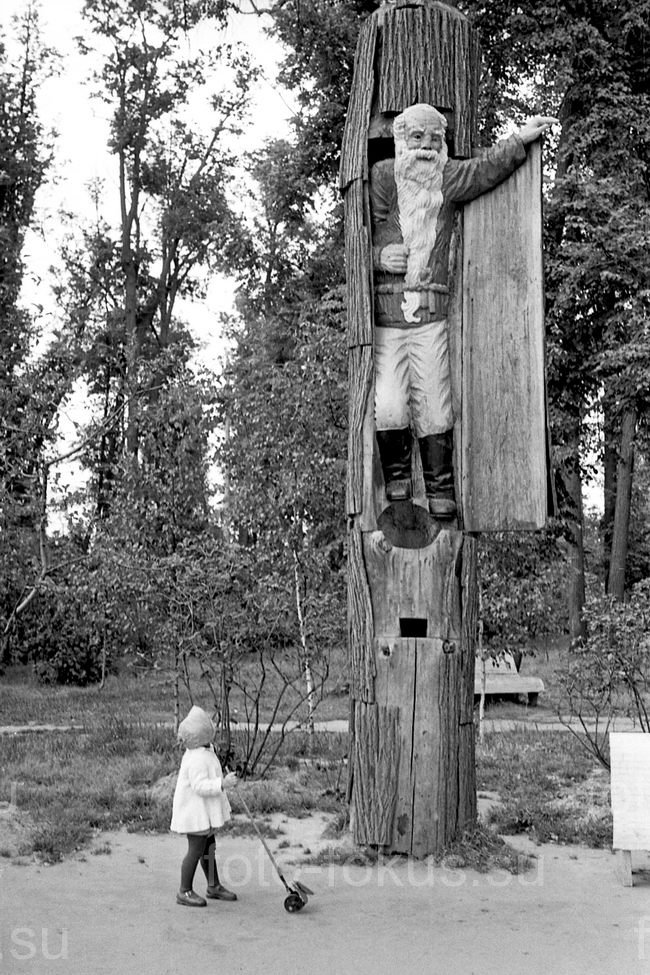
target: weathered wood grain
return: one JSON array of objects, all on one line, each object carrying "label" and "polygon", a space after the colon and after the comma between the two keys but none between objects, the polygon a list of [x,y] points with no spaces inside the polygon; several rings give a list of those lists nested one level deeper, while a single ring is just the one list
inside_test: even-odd
[{"label": "weathered wood grain", "polygon": [[363,446],[363,472],[361,525],[364,532],[369,532],[377,529],[377,520],[380,513],[388,503],[385,492],[385,487],[375,435],[374,401],[375,393],[373,364],[372,371],[371,386],[362,423],[361,437]]},{"label": "weathered wood grain", "polygon": [[356,179],[367,179],[368,169],[367,139],[374,86],[374,65],[378,20],[376,16],[371,16],[364,21],[361,28],[357,45],[352,85],[342,142],[339,182],[340,188],[344,190],[350,182]]},{"label": "weathered wood grain", "polygon": [[415,666],[416,672],[413,717],[412,767],[413,773],[413,827],[410,852],[416,855],[424,855],[441,845],[441,837],[446,836],[447,805],[446,794],[450,781],[450,767],[446,760],[449,746],[455,744],[456,734],[449,739],[446,732],[455,723],[450,719],[449,710],[454,710],[453,699],[441,699],[441,691],[449,689],[444,676],[447,655],[443,653],[443,641],[436,639],[417,639],[416,644]]},{"label": "weathered wood grain", "polygon": [[432,104],[447,115],[449,123],[448,138],[452,142],[455,156],[470,157],[476,129],[476,109],[480,52],[476,33],[461,12],[442,3],[431,2],[416,7],[412,5],[389,7],[382,11],[379,52],[377,59],[378,85],[378,110],[385,113],[396,113],[417,102]]},{"label": "weathered wood grain", "polygon": [[376,669],[376,701],[379,712],[385,711],[387,715],[394,715],[396,743],[399,751],[399,762],[395,765],[392,786],[395,794],[393,803],[395,812],[390,835],[384,842],[391,852],[410,853],[412,844],[414,787],[412,766],[413,750],[413,725],[412,708],[416,693],[415,640],[402,639],[394,640],[379,639],[374,642]]},{"label": "weathered wood grain", "polygon": [[375,536],[363,533],[363,552],[372,603],[375,636],[386,638],[400,637],[400,618],[422,619],[427,621],[427,636],[459,641],[461,637],[461,604],[458,574],[463,537],[460,532],[445,530],[440,532],[433,543],[422,549],[393,548],[387,553],[377,544]]},{"label": "weathered wood grain", "polygon": [[391,848],[397,818],[398,786],[400,771],[406,759],[399,736],[399,716],[396,708],[356,702],[354,722],[355,726],[353,765],[354,777],[352,790],[353,832],[355,842],[362,845],[376,845]]},{"label": "weathered wood grain", "polygon": [[[421,588],[431,588],[436,595],[429,601],[436,605],[435,620],[429,621],[433,636],[408,638],[380,632],[373,640],[375,697],[373,705],[355,706],[354,771],[355,782],[353,793],[356,841],[380,845],[391,851],[423,856],[440,850],[460,829],[476,821],[476,800],[472,714],[476,584],[476,548],[474,540],[469,538],[466,564],[462,534],[445,531],[422,560],[396,558],[397,574],[405,581],[420,571]],[[392,619],[375,621],[375,626],[395,629]],[[464,684],[471,679],[471,706]],[[393,782],[384,763],[393,762]],[[370,540],[364,537],[364,552],[370,552]],[[381,797],[377,793],[376,781],[381,781]],[[381,603],[373,591],[373,606]],[[431,611],[407,606],[417,613]],[[376,576],[369,567],[371,586]],[[464,619],[463,612],[468,609],[471,620]],[[379,763],[372,774],[371,761]],[[393,550],[400,557],[405,550]],[[368,747],[372,755],[363,754]]]},{"label": "weathered wood grain", "polygon": [[541,150],[537,143],[530,150],[527,162],[505,183],[465,207],[463,252],[462,399],[462,504],[465,529],[472,532],[535,529],[545,526],[548,503],[547,499],[545,369],[541,221]]},{"label": "weathered wood grain", "polygon": [[[350,378],[348,400],[348,452],[346,502],[346,509],[349,516],[357,515],[367,510],[368,485],[367,466],[372,464],[374,449],[374,420],[372,406],[374,395],[372,349],[366,346],[349,349],[349,374]],[[372,425],[371,437],[367,436],[368,411]]]},{"label": "weathered wood grain", "polygon": [[348,186],[344,199],[345,231],[345,255],[347,290],[347,323],[348,345],[352,347],[359,345],[373,345],[373,313],[372,306],[373,298],[372,265],[368,187],[365,181],[359,179],[354,181]]},{"label": "weathered wood grain", "polygon": [[477,802],[475,764],[474,709],[474,698],[473,694],[478,627],[479,599],[478,566],[478,547],[477,538],[464,534],[461,574],[461,617],[462,621],[461,652],[457,685],[459,710],[458,719],[458,750],[459,760],[457,765],[458,785],[458,801],[456,831],[461,830],[467,825],[475,823],[477,819]]},{"label": "weathered wood grain", "polygon": [[367,229],[363,228],[353,234],[346,234],[346,266],[355,270],[348,276],[348,280],[356,280],[356,286],[349,289],[347,303],[348,341],[349,346],[370,345],[372,341],[372,324],[373,320],[370,251],[370,242]]},{"label": "weathered wood grain", "polygon": [[[479,606],[478,561],[478,542],[476,537],[464,533],[461,570],[461,621],[462,671],[459,682],[460,698],[460,725],[473,725],[475,658],[478,634]],[[475,807],[475,795],[473,801]]]},{"label": "weathered wood grain", "polygon": [[[451,390],[452,394],[452,408],[454,419],[454,459],[453,463],[456,499],[460,502],[461,496],[462,420],[462,323],[463,305],[462,282],[463,249],[462,226],[462,215],[459,211],[456,216],[450,249],[448,278],[450,291],[449,296],[447,325],[449,346]],[[462,504],[458,503],[458,527],[462,529],[464,525],[462,514]]]},{"label": "weathered wood grain", "polygon": [[348,646],[350,665],[350,694],[357,701],[370,702],[374,700],[375,658],[373,648],[373,615],[371,597],[364,562],[362,534],[357,520],[351,520],[348,531]]}]

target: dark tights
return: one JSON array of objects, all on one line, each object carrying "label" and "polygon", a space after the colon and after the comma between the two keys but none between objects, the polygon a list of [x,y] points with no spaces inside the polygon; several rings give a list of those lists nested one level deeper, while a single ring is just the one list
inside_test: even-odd
[{"label": "dark tights", "polygon": [[188,849],[181,866],[181,891],[185,892],[191,890],[196,869],[199,862],[207,880],[209,886],[215,886],[219,884],[219,880],[215,857],[215,840],[214,835],[207,836],[198,834],[187,834]]}]

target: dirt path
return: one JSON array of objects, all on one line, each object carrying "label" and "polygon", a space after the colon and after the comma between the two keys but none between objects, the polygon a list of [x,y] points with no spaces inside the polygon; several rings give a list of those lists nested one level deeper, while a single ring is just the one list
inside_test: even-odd
[{"label": "dirt path", "polygon": [[[484,732],[510,732],[519,730],[538,731],[569,731],[567,724],[560,722],[552,712],[534,709],[525,711],[521,718],[486,718],[483,723]],[[0,725],[0,735],[6,735],[55,732],[84,732],[83,726],[72,724],[59,725],[31,723],[27,725]],[[348,734],[348,721],[341,719],[328,721],[316,722],[313,729],[317,732]],[[610,731],[642,731],[637,722],[627,718],[621,717],[612,721]],[[280,724],[270,726],[272,731],[280,733],[290,731],[301,726],[294,722],[284,726]],[[576,718],[569,723],[571,728],[581,734],[584,728]],[[597,727],[594,722],[588,720],[585,724],[591,732]],[[242,724],[232,724],[231,730],[236,731],[247,727]],[[269,726],[261,722],[258,726],[258,731],[265,731]],[[167,725],[173,728],[173,722],[156,723],[158,727]]]},{"label": "dirt path", "polygon": [[536,869],[520,877],[449,870],[396,859],[372,868],[349,867],[299,868],[288,864],[300,854],[297,842],[314,849],[323,828],[322,816],[284,824],[290,848],[275,848],[290,877],[300,876],[317,894],[300,914],[290,915],[283,910],[284,893],[257,841],[249,838],[225,838],[219,842],[222,878],[240,893],[238,904],[211,902],[202,910],[177,907],[174,898],[185,841],[179,837],[119,833],[102,835],[97,842],[110,844],[111,854],[88,854],[55,866],[3,864],[0,869],[0,971],[9,975],[176,975],[187,972],[256,975],[504,975],[633,975],[650,972],[650,882],[637,876],[635,888],[623,888],[617,881],[612,853],[579,848],[535,847],[527,840],[508,838],[517,848],[537,855]]}]

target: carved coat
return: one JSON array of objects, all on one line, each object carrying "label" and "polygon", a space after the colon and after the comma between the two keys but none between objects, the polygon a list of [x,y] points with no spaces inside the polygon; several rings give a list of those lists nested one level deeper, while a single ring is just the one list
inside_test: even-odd
[{"label": "carved coat", "polygon": [[[467,202],[490,190],[509,177],[526,159],[526,149],[518,136],[514,135],[492,147],[482,156],[466,160],[449,159],[444,169],[442,187],[443,203],[438,215],[436,241],[429,263],[432,271],[431,284],[423,294],[418,324],[446,319],[447,312],[449,248],[457,205]],[[403,243],[399,220],[393,158],[374,164],[370,176],[370,196],[373,231],[373,256],[375,268],[375,325],[410,328],[400,307],[403,299],[404,277],[381,270],[378,266],[379,253],[387,244]]]}]

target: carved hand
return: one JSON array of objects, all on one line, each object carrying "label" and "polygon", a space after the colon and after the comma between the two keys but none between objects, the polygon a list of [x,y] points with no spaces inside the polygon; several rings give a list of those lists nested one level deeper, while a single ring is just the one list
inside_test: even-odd
[{"label": "carved hand", "polygon": [[559,119],[552,117],[535,116],[528,119],[517,133],[525,145],[533,142],[546,132],[552,125],[559,124]]},{"label": "carved hand", "polygon": [[404,244],[395,243],[386,245],[381,251],[379,257],[379,265],[382,270],[395,274],[406,274],[408,250]]}]

